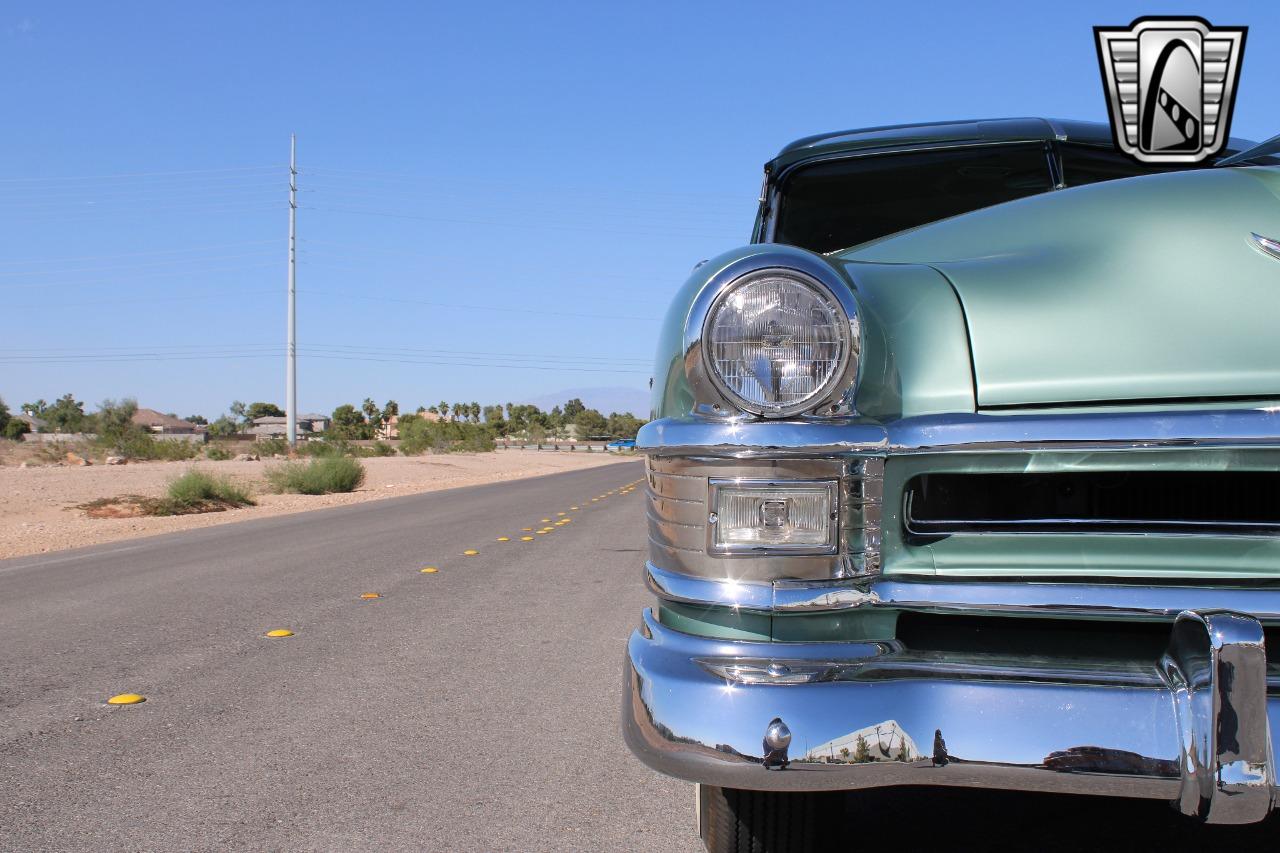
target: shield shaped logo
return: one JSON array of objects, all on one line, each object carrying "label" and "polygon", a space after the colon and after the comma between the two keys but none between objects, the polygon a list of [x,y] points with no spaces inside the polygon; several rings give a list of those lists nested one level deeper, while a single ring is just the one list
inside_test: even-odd
[{"label": "shield shaped logo", "polygon": [[1228,139],[1233,104],[1248,27],[1214,27],[1201,18],[1165,18],[1145,17],[1134,21],[1128,28],[1095,27],[1099,62],[1107,96],[1114,140],[1118,149],[1145,163],[1195,163],[1220,152]]}]

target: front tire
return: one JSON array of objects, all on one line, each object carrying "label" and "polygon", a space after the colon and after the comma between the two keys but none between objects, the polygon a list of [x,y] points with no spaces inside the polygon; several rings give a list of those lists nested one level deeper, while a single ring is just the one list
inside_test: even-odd
[{"label": "front tire", "polygon": [[699,785],[699,828],[708,853],[806,853],[816,850],[820,794],[745,790]]}]

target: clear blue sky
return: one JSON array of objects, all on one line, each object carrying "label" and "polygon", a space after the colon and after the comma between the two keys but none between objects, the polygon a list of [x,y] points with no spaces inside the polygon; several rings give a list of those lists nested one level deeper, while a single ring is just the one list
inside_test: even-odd
[{"label": "clear blue sky", "polygon": [[412,407],[445,399],[502,403],[584,386],[646,387],[658,317],[694,262],[747,241],[763,162],[790,139],[821,131],[896,122],[1020,115],[1106,120],[1091,26],[1126,24],[1139,14],[1201,14],[1215,23],[1251,26],[1232,133],[1261,139],[1280,132],[1274,94],[1280,75],[1280,28],[1273,5],[802,3],[339,3],[7,2],[0,7],[0,79],[5,80],[0,167],[0,393],[10,406],[71,391],[85,401],[134,396],[145,406],[214,417],[234,399],[284,401],[286,155],[290,131],[298,133],[300,166],[299,403],[305,412],[372,397]]}]

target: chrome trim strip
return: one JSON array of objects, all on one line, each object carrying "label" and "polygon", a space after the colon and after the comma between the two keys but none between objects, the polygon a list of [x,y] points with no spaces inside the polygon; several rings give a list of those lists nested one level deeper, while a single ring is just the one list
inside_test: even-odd
[{"label": "chrome trim strip", "polygon": [[1238,585],[1191,586],[1153,583],[1042,582],[1033,580],[917,580],[892,578],[762,582],[729,578],[711,579],[675,573],[646,563],[647,586],[661,599],[680,603],[758,611],[791,612],[847,611],[863,608],[952,613],[1058,617],[1119,617],[1135,619],[1172,619],[1184,610],[1227,610],[1249,614],[1265,623],[1280,624],[1280,580],[1251,582]]},{"label": "chrome trim strip", "polygon": [[855,454],[882,454],[1041,449],[1084,450],[1137,450],[1188,447],[1280,446],[1280,406],[1248,409],[1052,414],[971,414],[920,416],[882,425],[852,419],[817,421],[783,421],[741,420],[729,422],[696,417],[664,418],[645,425],[639,432],[636,449],[653,455],[695,455],[740,458],[798,455],[816,457]]},{"label": "chrome trim strip", "polygon": [[1253,246],[1260,251],[1268,256],[1276,259],[1280,259],[1280,241],[1270,238],[1265,237],[1256,233],[1251,233],[1251,241]]},{"label": "chrome trim strip", "polygon": [[[1163,799],[1210,823],[1253,823],[1269,813],[1276,793],[1269,728],[1280,719],[1280,697],[1266,697],[1265,651],[1258,622],[1237,613],[1185,612],[1171,628],[1170,650],[1161,661],[1021,661],[1010,667],[988,656],[955,654],[933,662],[894,644],[868,642],[791,644],[719,640],[676,632],[646,612],[642,626],[629,639],[623,706],[623,736],[634,754],[653,769],[689,781],[734,788],[785,791],[852,790],[895,785],[963,786]],[[792,736],[783,748],[761,742],[770,720],[780,720]]]}]

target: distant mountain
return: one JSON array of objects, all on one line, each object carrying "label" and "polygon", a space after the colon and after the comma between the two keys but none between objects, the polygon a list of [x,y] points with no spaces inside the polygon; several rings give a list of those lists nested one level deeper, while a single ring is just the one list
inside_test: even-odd
[{"label": "distant mountain", "polygon": [[649,392],[641,388],[633,388],[617,386],[566,389],[526,399],[520,402],[537,406],[545,412],[556,406],[562,406],[567,400],[575,398],[581,399],[586,406],[597,410],[606,416],[614,412],[629,412],[636,416],[647,420],[649,416]]}]

